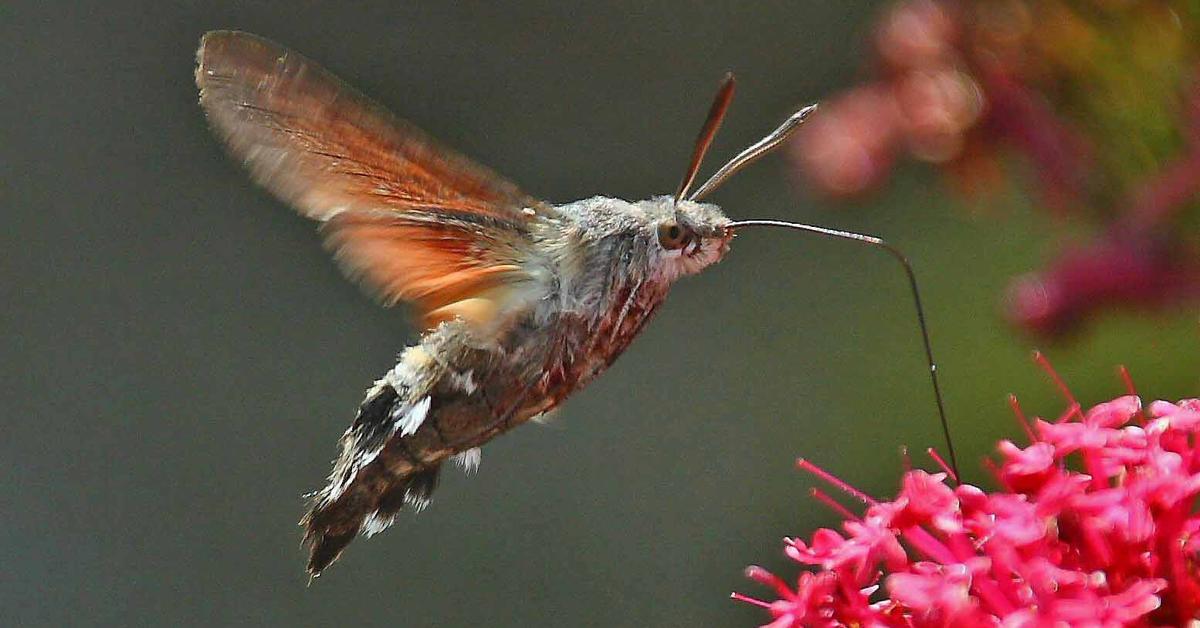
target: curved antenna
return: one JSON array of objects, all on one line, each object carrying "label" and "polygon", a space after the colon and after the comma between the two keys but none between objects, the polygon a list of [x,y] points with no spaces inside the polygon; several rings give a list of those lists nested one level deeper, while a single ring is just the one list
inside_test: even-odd
[{"label": "curved antenna", "polygon": [[726,226],[730,229],[737,230],[748,227],[775,227],[791,229],[829,237],[854,241],[881,248],[886,251],[902,264],[908,279],[916,310],[917,318],[921,333],[932,386],[943,433],[946,443],[951,467],[957,482],[961,476],[959,470],[937,376],[937,368],[933,355],[925,316],[915,275],[910,263],[906,256],[896,248],[877,237],[850,232],[785,221],[765,219],[734,221]]},{"label": "curved antenna", "polygon": [[718,187],[726,180],[734,174],[776,148],[780,144],[810,115],[818,108],[818,104],[812,104],[792,114],[782,124],[769,134],[757,142],[748,147],[727,162],[690,196],[688,200],[699,200],[706,196]]},{"label": "curved antenna", "polygon": [[675,195],[676,205],[685,198],[691,186],[695,179],[704,157],[711,145],[733,98],[735,87],[735,81],[733,73],[729,71],[722,80],[715,95],[705,122],[696,140],[688,168]]}]

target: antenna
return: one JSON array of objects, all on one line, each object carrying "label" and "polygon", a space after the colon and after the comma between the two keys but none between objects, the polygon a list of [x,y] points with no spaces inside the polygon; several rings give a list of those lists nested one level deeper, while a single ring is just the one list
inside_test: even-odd
[{"label": "antenna", "polygon": [[792,114],[777,128],[759,141],[751,145],[727,162],[690,196],[688,200],[699,200],[706,196],[722,184],[727,179],[758,159],[772,151],[788,137],[810,115],[818,108],[818,104],[812,104]]},{"label": "antenna", "polygon": [[[771,132],[730,159],[689,196],[688,192],[704,157],[730,105],[734,89],[734,76],[729,72],[722,82],[711,106],[708,117],[697,139],[690,163],[675,198],[676,205],[684,198],[694,201],[704,198],[732,176],[779,146],[819,107],[815,103],[796,111]],[[878,237],[809,225],[770,219],[733,221],[726,227],[735,231],[746,227],[771,227],[784,228],[821,235],[827,237],[854,241],[883,249],[900,262],[907,276],[912,294],[935,399],[950,462],[956,481],[961,477],[946,415],[924,311],[915,274],[907,257],[899,250]]]},{"label": "antenna", "polygon": [[[950,462],[956,481],[961,477],[937,376],[937,367],[933,356],[931,343],[916,278],[910,262],[905,255],[896,248],[877,237],[862,234],[785,221],[765,219],[733,221],[726,227],[735,231],[749,227],[773,227],[789,229],[821,235],[827,237],[854,241],[883,249],[895,258],[903,267],[910,285],[938,412]],[[787,125],[785,125],[751,148],[763,144]],[[751,160],[771,149],[768,147],[742,161]],[[812,108],[807,108],[788,119],[790,120]],[[706,183],[696,194],[700,194],[708,184]],[[739,162],[740,155],[729,163]],[[749,148],[742,155],[749,153]]]},{"label": "antenna", "polygon": [[685,198],[691,186],[695,179],[704,157],[711,145],[727,111],[730,106],[735,90],[735,79],[733,73],[729,71],[722,80],[715,95],[706,119],[696,140],[688,168],[675,195],[676,205]]}]

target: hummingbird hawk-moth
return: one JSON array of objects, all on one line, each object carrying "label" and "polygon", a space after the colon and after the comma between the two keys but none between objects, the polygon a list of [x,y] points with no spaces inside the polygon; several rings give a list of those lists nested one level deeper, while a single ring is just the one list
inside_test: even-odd
[{"label": "hummingbird hawk-moth", "polygon": [[366,285],[386,306],[406,301],[416,312],[423,332],[418,343],[403,350],[397,364],[370,386],[341,442],[327,485],[316,493],[302,522],[310,575],[320,575],[357,535],[369,536],[386,529],[403,506],[421,509],[428,503],[442,465],[451,459],[472,470],[479,462],[479,448],[498,435],[551,410],[610,366],[657,311],[674,281],[720,261],[738,229],[754,226],[786,227],[883,246],[883,241],[866,236],[771,220],[730,221],[717,206],[699,201],[729,176],[780,144],[816,107],[806,107],[724,165],[701,187],[691,190],[698,168],[733,97],[732,74],[722,82],[676,194],[635,202],[600,196],[556,206],[530,196],[498,175],[441,146],[305,57],[260,37],[240,32],[214,31],[201,38],[195,75],[201,104],[214,131],[259,184],[304,215],[319,222],[325,244],[348,275]]}]

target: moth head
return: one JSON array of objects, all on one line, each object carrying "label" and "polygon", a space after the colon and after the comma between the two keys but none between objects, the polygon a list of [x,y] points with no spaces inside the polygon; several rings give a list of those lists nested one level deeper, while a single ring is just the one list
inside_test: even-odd
[{"label": "moth head", "polygon": [[564,256],[582,253],[571,266],[584,274],[599,270],[604,277],[610,274],[608,269],[616,269],[619,275],[659,281],[672,281],[681,276],[695,273],[720,260],[728,250],[733,231],[726,226],[732,223],[716,205],[685,200],[677,203],[671,196],[661,196],[635,202],[606,197],[595,197],[559,207],[561,213],[572,218],[571,223],[576,229],[571,239],[564,241],[558,249]]},{"label": "moth head", "polygon": [[727,253],[733,232],[726,226],[731,222],[716,205],[686,200],[677,202],[671,197],[652,198],[637,205],[644,217],[638,237],[645,239],[645,248],[649,253],[648,258],[656,271],[671,279],[684,275],[693,274],[718,261]]},{"label": "moth head", "polygon": [[661,256],[676,275],[691,274],[719,260],[726,253],[734,230],[730,221],[717,206],[700,201],[733,175],[776,148],[816,109],[816,104],[805,107],[794,113],[772,132],[731,158],[700,186],[693,189],[697,174],[732,101],[736,82],[730,72],[721,82],[709,110],[708,115],[696,139],[688,166],[674,196],[651,199],[651,212],[661,214],[655,229]]},{"label": "moth head", "polygon": [[[703,202],[706,197],[732,176],[776,148],[816,109],[816,105],[807,106],[789,116],[780,126],[727,161],[698,187],[693,187],[700,168],[733,98],[735,81],[729,73],[721,83],[696,141],[683,178],[673,196],[660,196],[634,203],[608,197],[596,197],[558,208],[565,214],[572,215],[580,250],[592,251],[590,255],[578,256],[574,266],[584,275],[597,267],[639,274],[643,277],[671,281],[683,275],[695,273],[720,260],[727,252],[737,224],[733,222],[715,205]],[[576,249],[564,243],[558,250],[568,259]],[[607,277],[612,275],[606,270],[597,275]]]}]

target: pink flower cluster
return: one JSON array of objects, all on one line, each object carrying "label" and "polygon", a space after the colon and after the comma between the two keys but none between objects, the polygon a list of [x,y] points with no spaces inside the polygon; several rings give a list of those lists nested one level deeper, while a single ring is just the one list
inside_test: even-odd
[{"label": "pink flower cluster", "polygon": [[905,154],[927,162],[941,164],[956,161],[970,150],[975,128],[985,113],[984,90],[970,71],[960,45],[965,29],[951,3],[928,0],[904,0],[888,9],[876,32],[875,41],[881,63],[881,77],[854,88],[822,106],[822,110],[798,132],[789,152],[801,172],[818,192],[838,197],[859,195],[883,183],[900,155]]},{"label": "pink flower cluster", "polygon": [[1111,310],[1156,311],[1200,302],[1200,243],[1195,234],[1200,202],[1200,45],[1200,14],[1191,0],[1149,2],[1056,0],[894,0],[882,10],[872,35],[873,68],[864,81],[822,102],[821,111],[796,132],[786,151],[805,189],[833,198],[857,198],[883,187],[901,162],[911,159],[932,164],[966,198],[991,200],[968,205],[981,209],[1006,204],[1000,190],[1019,189],[1062,222],[1090,228],[1073,230],[1044,267],[1011,283],[1004,302],[1006,317],[1024,332],[1055,339],[1083,329],[1095,315]]},{"label": "pink flower cluster", "polygon": [[1006,440],[999,444],[999,463],[990,465],[1000,489],[990,493],[970,484],[949,485],[950,472],[933,473],[913,469],[904,475],[899,495],[890,501],[876,501],[804,460],[799,465],[868,505],[865,514],[857,517],[817,490],[813,494],[847,516],[841,530],[820,529],[808,540],[786,539],[785,554],[816,571],[803,571],[793,585],[757,566],[746,570],[749,577],[774,589],[779,598],[771,603],[735,593],[734,598],[764,607],[772,615],[771,628],[802,626],[1003,626],[1007,627],[1199,625],[1200,615],[1200,513],[1195,512],[1200,488],[1200,400],[1156,401],[1144,409],[1138,397],[1130,394],[1082,412],[1077,403],[1059,420],[1028,423],[1013,404],[1032,442],[1024,448]]}]

